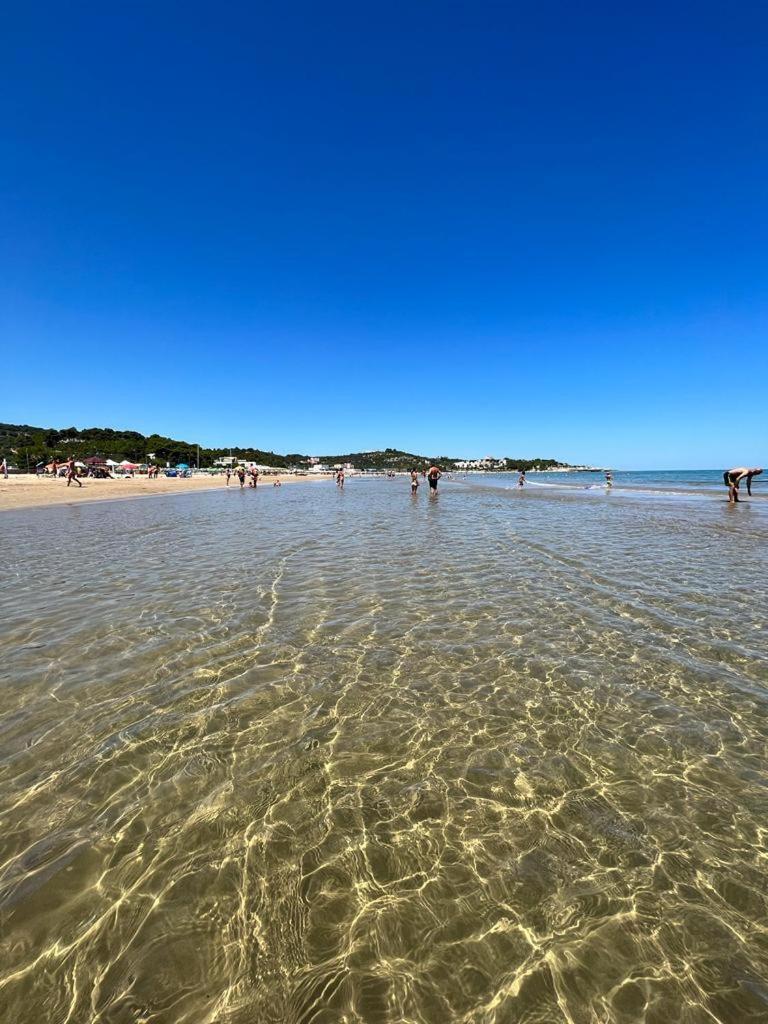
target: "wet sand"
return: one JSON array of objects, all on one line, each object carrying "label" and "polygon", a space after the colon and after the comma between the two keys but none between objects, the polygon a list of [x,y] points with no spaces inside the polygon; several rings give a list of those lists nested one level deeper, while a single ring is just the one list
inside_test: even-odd
[{"label": "wet sand", "polygon": [[[211,477],[195,476],[189,478],[168,478],[164,476],[150,480],[144,477],[105,479],[84,478],[80,487],[74,484],[68,487],[65,478],[38,477],[31,475],[10,476],[7,481],[0,479],[0,511],[7,510],[65,504],[76,502],[122,499],[154,495],[181,494],[197,491],[226,488],[224,476]],[[259,476],[259,486],[272,487],[275,480],[279,479],[283,485],[331,478],[329,474],[320,474],[309,476],[296,476],[288,474],[280,474],[276,476]],[[234,476],[229,486],[240,487]]]}]

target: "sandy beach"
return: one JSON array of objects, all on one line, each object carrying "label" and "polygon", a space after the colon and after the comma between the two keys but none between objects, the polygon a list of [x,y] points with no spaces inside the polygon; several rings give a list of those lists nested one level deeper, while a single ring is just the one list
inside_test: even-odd
[{"label": "sandy beach", "polygon": [[[73,484],[68,487],[64,478],[39,477],[27,474],[10,477],[6,480],[0,479],[0,511],[65,504],[76,502],[110,500],[158,495],[190,493],[196,491],[226,488],[225,476],[212,477],[196,476],[189,478],[168,478],[164,476],[151,480],[144,477],[105,479],[82,478],[82,488]],[[330,475],[297,476],[288,474],[260,477],[259,487],[272,487],[275,480],[288,484],[330,479]],[[229,487],[240,487],[234,476]]]}]

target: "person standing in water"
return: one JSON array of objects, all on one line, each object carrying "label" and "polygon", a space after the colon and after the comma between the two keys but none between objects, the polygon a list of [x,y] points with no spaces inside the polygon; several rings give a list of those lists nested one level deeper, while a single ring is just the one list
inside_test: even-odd
[{"label": "person standing in water", "polygon": [[83,485],[77,476],[74,457],[71,456],[66,463],[67,488],[69,487],[72,481],[76,482],[80,488]]},{"label": "person standing in water", "polygon": [[343,468],[338,470],[336,477],[336,481],[337,485],[340,489],[344,488],[345,477]]},{"label": "person standing in water", "polygon": [[605,470],[605,482],[608,489],[612,488],[613,484],[613,475],[611,470]]},{"label": "person standing in water", "polygon": [[240,487],[242,489],[244,488],[245,480],[245,469],[242,465],[238,465],[235,471],[239,481]]},{"label": "person standing in water", "polygon": [[518,487],[521,488],[524,486],[526,481],[525,470],[521,470],[518,479]]},{"label": "person standing in water", "polygon": [[739,503],[739,486],[741,481],[746,479],[747,483],[747,493],[751,498],[751,485],[753,477],[759,475],[763,472],[763,468],[755,468],[737,467],[724,472],[723,476],[724,482],[728,490],[728,499],[729,503]]},{"label": "person standing in water", "polygon": [[411,484],[411,494],[416,495],[418,490],[419,484],[418,473],[416,469],[412,469],[410,474]]},{"label": "person standing in water", "polygon": [[427,472],[427,478],[431,494],[437,494],[438,482],[442,474],[441,470],[434,463]]}]

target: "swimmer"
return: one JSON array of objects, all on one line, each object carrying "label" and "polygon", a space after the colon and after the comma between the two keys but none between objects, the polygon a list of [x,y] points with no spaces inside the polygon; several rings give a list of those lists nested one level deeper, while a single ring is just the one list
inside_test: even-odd
[{"label": "swimmer", "polygon": [[724,472],[723,476],[724,482],[728,490],[728,499],[729,503],[739,503],[739,486],[741,481],[746,479],[747,483],[747,493],[751,498],[751,485],[753,477],[763,473],[763,468],[753,468],[737,467]]}]

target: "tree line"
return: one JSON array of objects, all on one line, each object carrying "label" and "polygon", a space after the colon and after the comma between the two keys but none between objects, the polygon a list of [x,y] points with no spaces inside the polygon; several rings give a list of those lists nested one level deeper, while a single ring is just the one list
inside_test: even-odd
[{"label": "tree line", "polygon": [[[150,458],[160,464],[169,463],[173,465],[182,463],[209,469],[217,459],[227,456],[268,466],[292,468],[307,468],[310,457],[301,453],[281,454],[252,447],[210,448],[156,434],[144,435],[138,432],[96,427],[80,429],[73,426],[60,429],[0,423],[0,457],[5,456],[20,472],[33,471],[39,463],[50,463],[53,459],[64,460],[71,455],[80,460],[94,456],[116,461],[129,460],[136,463],[147,463]],[[422,469],[433,462],[450,471],[460,459],[444,456],[429,457],[391,448],[377,451],[327,455],[320,456],[320,462],[329,465],[348,463],[361,470],[407,471],[413,468]],[[505,468],[523,470],[554,468],[565,464],[553,459],[510,459]]]}]

